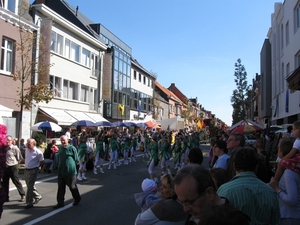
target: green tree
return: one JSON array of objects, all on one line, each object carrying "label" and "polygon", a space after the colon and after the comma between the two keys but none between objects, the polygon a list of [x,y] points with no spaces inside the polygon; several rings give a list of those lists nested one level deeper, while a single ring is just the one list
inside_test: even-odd
[{"label": "green tree", "polygon": [[251,85],[248,85],[247,78],[247,73],[245,69],[244,65],[241,64],[241,59],[238,59],[236,63],[235,64],[235,70],[234,74],[235,78],[234,80],[236,84],[236,88],[237,89],[233,90],[233,93],[231,97],[231,101],[233,109],[232,117],[233,121],[232,122],[233,124],[238,122],[241,120],[246,119],[247,115],[247,112],[250,106],[248,99],[249,99],[251,91]]},{"label": "green tree", "polygon": [[19,40],[15,42],[16,56],[16,64],[13,75],[13,80],[21,83],[17,91],[18,98],[15,103],[20,107],[20,111],[19,120],[17,131],[18,135],[18,140],[20,140],[22,129],[22,123],[23,113],[24,109],[28,110],[35,104],[41,102],[47,102],[51,101],[53,97],[53,93],[49,86],[49,82],[40,80],[36,84],[34,80],[35,75],[45,77],[47,73],[49,73],[50,64],[42,60],[45,55],[50,55],[50,49],[46,49],[40,48],[38,54],[36,54],[38,47],[43,46],[43,37],[38,37],[35,32],[31,32],[24,22],[28,17],[29,4],[26,2],[20,5],[18,14],[19,18],[19,26],[15,26],[19,33]]}]

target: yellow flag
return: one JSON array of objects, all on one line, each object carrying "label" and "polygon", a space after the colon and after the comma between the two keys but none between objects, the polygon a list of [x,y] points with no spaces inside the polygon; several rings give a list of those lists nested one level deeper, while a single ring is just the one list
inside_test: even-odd
[{"label": "yellow flag", "polygon": [[124,105],[120,104],[118,104],[118,108],[122,116],[123,114],[124,116]]}]

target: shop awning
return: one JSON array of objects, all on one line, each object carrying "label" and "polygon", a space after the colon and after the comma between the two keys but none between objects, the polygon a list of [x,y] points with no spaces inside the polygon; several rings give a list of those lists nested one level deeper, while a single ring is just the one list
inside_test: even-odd
[{"label": "shop awning", "polygon": [[38,108],[40,109],[42,113],[46,114],[54,120],[60,125],[64,125],[68,126],[77,121],[76,119],[67,113],[63,110],[61,109],[57,109],[42,107]]},{"label": "shop awning", "polygon": [[96,122],[104,122],[102,121],[110,122],[108,120],[103,117],[99,114],[95,113],[85,113],[86,115]]},{"label": "shop awning", "polygon": [[96,121],[84,113],[83,112],[75,111],[65,110],[68,114],[76,119],[75,121],[77,120],[81,121],[79,120],[89,120],[93,122],[99,122],[97,121]]},{"label": "shop awning", "polygon": [[12,117],[12,112],[15,110],[6,107],[2,105],[0,105],[0,116],[5,117]]}]

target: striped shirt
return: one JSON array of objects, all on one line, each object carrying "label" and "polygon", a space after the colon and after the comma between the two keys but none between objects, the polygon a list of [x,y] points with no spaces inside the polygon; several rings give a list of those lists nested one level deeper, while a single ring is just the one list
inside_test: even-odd
[{"label": "striped shirt", "polygon": [[217,192],[219,196],[227,198],[233,206],[240,210],[249,216],[251,219],[250,225],[261,224],[275,225],[280,224],[280,216],[279,203],[277,195],[275,191],[268,185],[257,178],[253,172],[248,171],[237,174],[231,181],[224,184],[219,188]]}]

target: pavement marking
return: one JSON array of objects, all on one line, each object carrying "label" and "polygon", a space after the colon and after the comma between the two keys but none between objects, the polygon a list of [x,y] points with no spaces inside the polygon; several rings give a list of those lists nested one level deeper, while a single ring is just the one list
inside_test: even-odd
[{"label": "pavement marking", "polygon": [[66,205],[63,207],[55,210],[49,213],[35,219],[29,222],[24,224],[25,225],[31,225],[39,222],[52,216],[56,214],[73,206],[73,203],[69,203],[71,204]]}]

